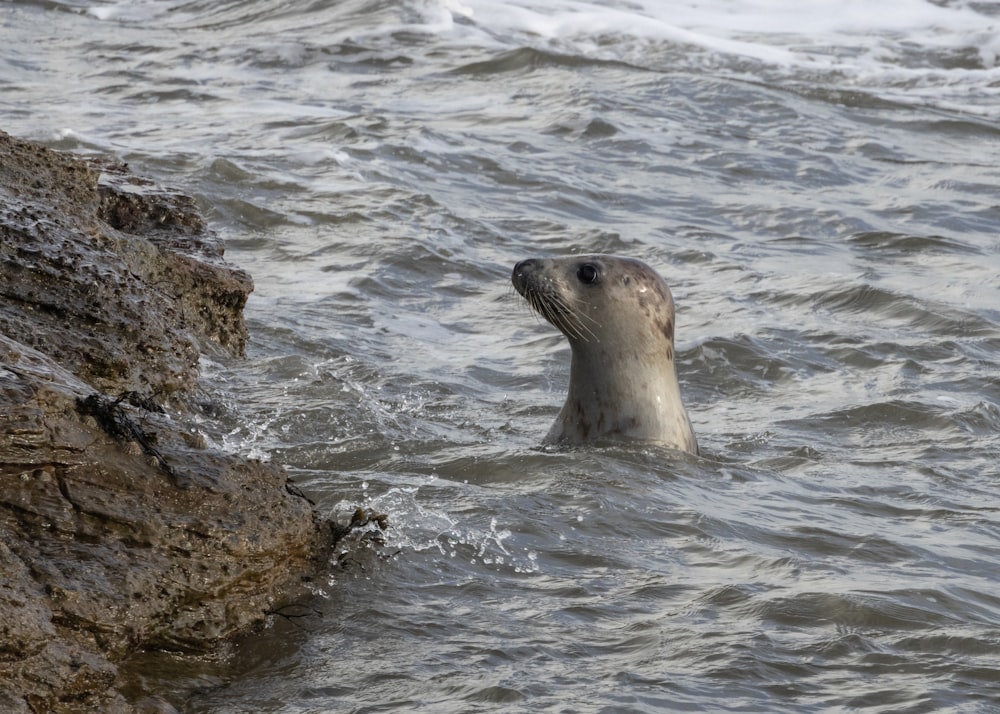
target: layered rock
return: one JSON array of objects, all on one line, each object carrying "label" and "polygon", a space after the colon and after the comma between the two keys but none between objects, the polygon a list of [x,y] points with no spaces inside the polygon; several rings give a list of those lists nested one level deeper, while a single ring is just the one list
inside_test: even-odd
[{"label": "layered rock", "polygon": [[197,383],[199,353],[241,355],[247,335],[241,312],[252,286],[249,276],[224,262],[221,244],[206,228],[191,200],[132,175],[125,166],[90,162],[0,134],[0,569],[0,711],[133,711],[116,689],[117,662],[138,647],[198,650],[257,625],[325,556],[330,529],[278,468],[206,448],[192,428],[186,398]]}]

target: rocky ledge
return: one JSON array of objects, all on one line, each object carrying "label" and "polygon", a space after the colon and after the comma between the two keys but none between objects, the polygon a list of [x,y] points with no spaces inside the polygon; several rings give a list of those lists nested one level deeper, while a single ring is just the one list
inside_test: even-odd
[{"label": "rocky ledge", "polygon": [[142,647],[196,652],[261,624],[327,557],[331,530],[278,468],[207,448],[192,428],[199,354],[242,355],[247,334],[241,311],[253,286],[247,274],[224,262],[221,243],[205,226],[191,200],[131,174],[126,167],[58,153],[0,132],[0,571],[0,710],[7,712],[137,711],[117,690],[117,662]]}]

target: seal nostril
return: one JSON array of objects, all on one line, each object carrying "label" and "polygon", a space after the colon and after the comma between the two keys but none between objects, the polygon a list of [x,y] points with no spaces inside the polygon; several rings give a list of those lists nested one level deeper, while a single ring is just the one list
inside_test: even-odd
[{"label": "seal nostril", "polygon": [[512,271],[510,280],[516,291],[523,296],[524,293],[524,285],[525,281],[524,272],[524,266],[526,261],[521,261],[516,263]]},{"label": "seal nostril", "polygon": [[534,271],[537,266],[538,261],[534,259],[529,259],[518,262],[514,267],[511,276],[511,280],[517,290],[522,293],[526,283],[528,274]]}]

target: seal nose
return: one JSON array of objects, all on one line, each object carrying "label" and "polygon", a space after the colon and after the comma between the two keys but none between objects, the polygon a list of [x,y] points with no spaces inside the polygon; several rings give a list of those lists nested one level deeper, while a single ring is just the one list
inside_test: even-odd
[{"label": "seal nose", "polygon": [[511,278],[512,283],[519,294],[523,295],[526,287],[528,275],[537,268],[538,262],[536,259],[527,259],[517,263],[514,267]]}]

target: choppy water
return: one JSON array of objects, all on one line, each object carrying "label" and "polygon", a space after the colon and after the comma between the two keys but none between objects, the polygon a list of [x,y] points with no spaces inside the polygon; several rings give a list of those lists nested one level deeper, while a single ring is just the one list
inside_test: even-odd
[{"label": "choppy water", "polygon": [[[18,2],[1,4],[0,97],[3,130],[75,151],[113,153],[143,172],[196,194],[235,261],[255,275],[248,362],[205,366],[208,382],[230,412],[211,436],[229,448],[283,462],[324,510],[343,515],[361,503],[390,514],[386,547],[353,546],[310,602],[214,663],[154,655],[135,660],[130,677],[189,712],[771,711],[984,712],[1000,710],[1000,66],[1000,4],[993,2],[722,0],[596,4],[563,0],[421,0],[315,3],[140,0],[132,2]],[[522,306],[507,284],[512,264],[525,256],[616,251],[643,258],[668,278],[678,303],[679,375],[704,458],[629,446],[549,454],[536,448],[562,401],[569,355],[561,336]]]}]

